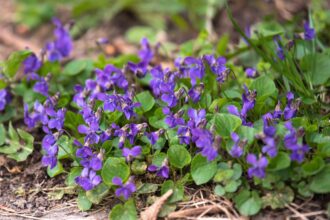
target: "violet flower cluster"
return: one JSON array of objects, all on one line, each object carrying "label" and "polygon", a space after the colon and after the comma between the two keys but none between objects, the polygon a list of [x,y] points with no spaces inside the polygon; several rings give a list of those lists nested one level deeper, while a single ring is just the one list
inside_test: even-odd
[{"label": "violet flower cluster", "polygon": [[[291,151],[291,159],[300,163],[304,160],[304,155],[309,151],[309,147],[303,144],[299,144],[298,139],[304,135],[300,132],[301,133],[296,132],[290,120],[296,116],[300,102],[299,100],[294,100],[294,95],[292,92],[288,92],[286,96],[287,100],[287,104],[283,110],[281,110],[280,101],[276,106],[274,111],[266,113],[262,118],[263,120],[263,134],[255,136],[260,139],[261,139],[264,144],[262,148],[262,153],[268,155],[271,159],[277,156],[279,150],[278,147],[280,141],[276,134],[276,126],[278,122],[282,117],[286,122],[285,126],[289,132],[284,138],[284,144],[286,148]],[[268,161],[266,157],[261,154],[258,161],[255,155],[250,154],[247,158],[247,162],[251,164],[252,166],[248,171],[249,176],[254,176],[260,178],[265,177],[265,168],[267,167]]]},{"label": "violet flower cluster", "polygon": [[[42,147],[45,153],[42,158],[42,165],[51,167],[50,169],[54,168],[57,164],[57,158],[58,148],[57,141],[63,132],[64,121],[65,117],[66,109],[57,109],[56,106],[59,94],[50,97],[49,90],[49,82],[51,77],[51,73],[44,77],[38,75],[38,72],[42,65],[41,60],[34,54],[30,54],[23,62],[24,67],[23,70],[28,80],[34,80],[36,81],[33,87],[34,91],[41,94],[46,97],[46,101],[42,105],[39,101],[35,101],[32,112],[29,112],[29,108],[28,104],[24,104],[24,122],[29,128],[33,128],[40,124],[42,125],[42,129],[46,134],[42,141]],[[72,49],[72,41],[68,32],[57,18],[53,20],[56,27],[54,32],[56,39],[53,43],[49,43],[46,47],[50,54],[48,58],[51,61],[59,60],[69,55]]]},{"label": "violet flower cluster", "polygon": [[[90,190],[94,188],[102,182],[101,178],[97,173],[102,167],[102,153],[93,153],[96,146],[110,139],[118,137],[119,139],[118,148],[122,150],[122,154],[128,163],[140,155],[142,151],[141,146],[126,146],[127,142],[131,145],[133,145],[138,135],[145,133],[146,123],[138,124],[130,123],[121,127],[113,123],[107,130],[101,129],[100,125],[103,112],[122,112],[128,121],[136,116],[134,109],[140,106],[140,103],[134,101],[134,92],[128,89],[128,82],[122,70],[112,65],[108,65],[103,69],[95,69],[95,79],[86,79],[85,86],[77,85],[75,87],[76,94],[73,98],[74,103],[80,108],[79,112],[82,116],[85,123],[78,126],[78,132],[84,135],[84,143],[74,142],[79,148],[76,152],[76,156],[80,159],[80,163],[83,167],[82,174],[75,179],[77,184],[81,186],[84,190]],[[144,57],[144,61],[150,62],[152,53],[148,53],[148,42],[143,41],[143,47],[139,54]],[[95,102],[104,103],[96,109]],[[125,198],[130,194],[124,193]],[[115,180],[118,185],[121,185],[120,182]]]},{"label": "violet flower cluster", "polygon": [[186,123],[179,124],[177,133],[181,144],[185,144],[189,145],[194,143],[199,150],[200,154],[204,156],[210,161],[214,160],[218,154],[217,150],[219,146],[218,140],[216,142],[214,136],[210,130],[206,129],[207,122],[205,117],[207,112],[203,109],[199,110],[200,111],[190,108],[187,112],[188,117],[189,116],[190,120]]},{"label": "violet flower cluster", "polygon": [[96,186],[100,184],[102,180],[100,176],[95,173],[100,170],[101,170],[102,166],[102,153],[98,154],[93,153],[91,148],[87,146],[83,146],[81,143],[76,140],[75,139],[74,144],[79,147],[80,147],[76,152],[76,156],[81,159],[80,163],[83,167],[83,169],[80,175],[81,176],[79,176],[75,178],[75,182],[79,185],[85,190],[87,191],[92,189]]},{"label": "violet flower cluster", "polygon": [[45,152],[42,158],[42,165],[51,167],[50,169],[54,168],[57,164],[57,158],[58,148],[57,141],[63,132],[64,121],[65,117],[66,109],[62,108],[60,109],[56,109],[56,106],[58,98],[58,94],[52,97],[47,94],[47,98],[43,105],[37,101],[34,104],[32,112],[29,112],[29,107],[26,103],[24,106],[24,121],[26,125],[30,128],[34,128],[39,124],[41,124],[43,130],[46,134],[42,141],[42,147]]},{"label": "violet flower cluster", "polygon": [[305,155],[310,149],[311,148],[307,145],[302,143],[302,138],[304,134],[304,131],[302,130],[298,130],[298,133],[295,129],[292,124],[293,123],[289,121],[285,123],[285,126],[288,131],[284,138],[284,144],[287,149],[291,151],[291,158],[293,161],[297,161],[299,163],[303,162]]},{"label": "violet flower cluster", "polygon": [[[222,138],[213,132],[213,125],[209,126],[206,116],[206,110],[201,108],[181,108],[183,103],[191,102],[197,107],[204,91],[204,81],[206,74],[214,74],[219,85],[224,83],[230,71],[226,66],[226,58],[207,55],[200,58],[188,57],[176,60],[174,70],[160,66],[151,67],[155,52],[151,47],[147,39],[143,39],[141,43],[142,47],[138,54],[140,59],[138,63],[129,62],[124,69],[120,69],[110,64],[101,69],[95,69],[95,78],[87,79],[84,85],[76,85],[73,101],[79,109],[79,113],[83,119],[83,123],[78,125],[77,129],[82,138],[73,142],[76,147],[76,156],[83,169],[79,176],[75,177],[75,182],[85,190],[91,190],[98,186],[103,180],[99,174],[103,164],[103,151],[99,146],[108,140],[118,140],[117,149],[130,165],[137,158],[143,157],[142,151],[143,147],[138,143],[142,136],[147,137],[153,147],[161,136],[166,132],[162,129],[152,131],[148,124],[138,119],[135,109],[141,106],[135,97],[135,91],[129,88],[129,83],[125,74],[132,73],[138,77],[143,77],[147,74],[151,75],[150,87],[154,96],[159,99],[157,103],[161,106],[168,127],[176,131],[180,144],[197,148],[197,152],[212,162],[218,157],[222,142]],[[64,118],[66,110],[56,108],[59,95],[49,96],[49,90],[50,74],[43,76],[37,75],[43,62],[33,53],[24,62],[24,72],[29,80],[36,81],[33,88],[35,92],[42,94],[46,97],[46,101],[42,104],[36,101],[30,113],[27,103],[24,108],[24,121],[28,127],[32,128],[40,124],[46,134],[42,141],[42,146],[45,153],[42,160],[43,165],[53,168],[57,165],[58,140],[63,133]],[[264,178],[269,161],[267,157],[272,158],[278,154],[278,145],[279,139],[276,135],[276,125],[281,118],[287,121],[285,125],[288,131],[284,139],[285,148],[291,151],[291,159],[301,163],[309,149],[307,145],[302,144],[302,133],[294,128],[289,120],[296,116],[300,101],[294,101],[293,93],[289,92],[287,96],[287,103],[282,112],[279,102],[274,111],[266,113],[263,117],[263,131],[260,138],[264,145],[261,150],[262,154],[256,155],[252,153],[247,154],[246,161],[250,166],[248,170],[248,177]],[[46,50],[50,62],[59,61],[68,56],[72,49],[72,42],[68,31],[56,18],[53,22],[56,26],[54,33],[56,37],[54,41],[47,44]],[[248,113],[255,107],[257,91],[251,91],[244,85],[241,110],[232,104],[227,107],[228,112],[240,118],[244,126],[253,127],[253,123],[248,120]],[[136,190],[133,176],[126,181],[117,176],[112,179],[113,185],[117,186],[115,193],[117,197],[129,198]],[[229,153],[232,158],[241,158],[245,155],[247,140],[242,138],[236,133],[232,131],[231,136],[233,144]],[[148,166],[147,170],[162,178],[166,179],[170,177],[169,161],[166,157],[161,164],[152,164]],[[115,112],[125,116],[125,120],[107,125],[103,115]],[[0,90],[0,112],[8,102],[5,98],[7,94],[7,90]],[[276,37],[277,54],[281,60],[286,59],[278,37]],[[306,39],[311,39],[315,36],[310,27],[305,26]],[[256,70],[249,67],[246,71],[247,77],[252,78],[256,77]],[[191,80],[185,86],[180,87],[178,81],[183,78]]]}]

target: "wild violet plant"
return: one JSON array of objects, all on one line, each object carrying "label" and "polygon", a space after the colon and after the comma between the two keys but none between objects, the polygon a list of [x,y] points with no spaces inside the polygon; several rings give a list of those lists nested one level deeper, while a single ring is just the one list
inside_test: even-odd
[{"label": "wild violet plant", "polygon": [[[42,128],[41,144],[43,155],[42,164],[48,167],[48,175],[54,176],[64,172],[63,161],[69,162],[67,185],[78,189],[78,207],[86,211],[110,192],[124,202],[131,211],[136,209],[130,204],[143,193],[156,193],[160,187],[161,195],[169,189],[175,189],[168,205],[184,199],[184,185],[200,185],[213,182],[215,195],[231,198],[242,215],[254,215],[263,207],[282,208],[294,199],[294,193],[307,197],[317,193],[329,193],[330,188],[324,184],[330,179],[329,165],[326,160],[329,155],[329,121],[320,114],[320,123],[304,113],[311,105],[300,97],[301,89],[295,91],[297,82],[286,76],[284,84],[294,85],[292,92],[281,86],[283,78],[250,67],[240,74],[236,72],[238,68],[224,57],[209,53],[195,55],[193,51],[174,60],[172,67],[164,67],[159,60],[160,55],[159,46],[153,47],[146,38],[142,39],[138,57],[119,62],[103,59],[93,62],[75,59],[66,64],[60,61],[69,57],[74,46],[68,29],[55,19],[55,40],[47,44],[39,56],[28,51],[16,54],[4,64],[0,95],[0,112],[6,112],[15,98],[21,96],[24,101],[24,123],[30,131]],[[272,65],[280,66],[297,51],[286,51],[281,38],[277,34],[274,38],[275,51],[272,55]],[[304,39],[297,39],[298,43],[311,43],[317,35],[309,24],[304,24]],[[19,68],[11,66],[12,60],[22,64],[24,77],[15,82],[14,77]],[[124,206],[116,205],[110,215],[111,219],[116,219]],[[15,158],[16,152],[8,153],[5,142],[0,139],[0,152],[6,153]],[[307,75],[311,73],[310,65],[302,62],[302,66]],[[248,45],[254,45],[249,34]],[[282,200],[284,191],[289,200]],[[80,75],[82,80],[75,80],[75,75]],[[270,61],[264,58],[260,63]],[[4,126],[0,126],[1,131],[5,131]],[[136,218],[134,210],[131,217]],[[247,210],[244,206],[253,207]],[[22,133],[17,130],[23,139]]]}]

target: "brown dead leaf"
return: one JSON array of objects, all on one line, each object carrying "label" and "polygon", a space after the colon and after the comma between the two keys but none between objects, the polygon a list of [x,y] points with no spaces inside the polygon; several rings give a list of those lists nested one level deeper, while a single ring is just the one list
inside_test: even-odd
[{"label": "brown dead leaf", "polygon": [[156,220],[159,212],[162,207],[168,198],[173,194],[173,190],[171,189],[170,189],[163,195],[152,205],[147,208],[146,209],[145,211],[141,212],[140,219],[143,220]]}]

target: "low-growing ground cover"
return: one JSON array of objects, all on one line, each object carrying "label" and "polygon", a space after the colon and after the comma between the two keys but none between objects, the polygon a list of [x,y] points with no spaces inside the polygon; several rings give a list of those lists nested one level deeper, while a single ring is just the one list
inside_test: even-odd
[{"label": "low-growing ground cover", "polygon": [[[160,207],[159,217],[173,216],[178,204],[198,197],[194,191],[203,192],[212,196],[218,205],[214,212],[222,213],[229,218],[257,215],[262,209],[297,208],[290,206],[295,199],[306,200],[318,195],[329,193],[330,166],[328,161],[329,153],[329,52],[317,36],[312,19],[308,19],[297,32],[287,31],[276,23],[262,23],[244,31],[238,26],[228,10],[228,15],[243,39],[234,53],[228,53],[226,36],[215,45],[209,41],[207,32],[201,32],[197,39],[184,43],[174,52],[166,44],[151,44],[146,38],[142,38],[139,53],[108,58],[101,55],[96,60],[84,59],[69,59],[74,46],[68,27],[54,18],[54,39],[45,46],[40,54],[35,54],[28,50],[15,52],[2,64],[0,99],[1,122],[0,131],[0,152],[17,161],[24,161],[38,149],[42,152],[42,164],[51,178],[66,173],[63,188],[56,190],[55,197],[76,193],[77,205],[83,211],[89,210],[94,204],[100,204],[109,196],[116,198],[108,217],[112,219],[136,219],[141,209],[151,204],[157,204],[156,197],[172,192]],[[245,55],[245,65],[234,63],[232,58]],[[108,44],[106,39],[98,39],[98,45]],[[246,63],[257,63],[249,67]]]}]

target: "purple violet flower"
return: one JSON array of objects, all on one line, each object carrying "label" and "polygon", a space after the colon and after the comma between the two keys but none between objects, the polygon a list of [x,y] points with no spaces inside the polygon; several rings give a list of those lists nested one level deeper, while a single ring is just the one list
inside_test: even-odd
[{"label": "purple violet flower", "polygon": [[164,114],[166,115],[165,121],[170,128],[173,128],[177,126],[178,125],[184,125],[184,119],[182,117],[183,112],[179,112],[175,114],[174,115],[168,107],[166,107],[162,109]]},{"label": "purple violet flower", "polygon": [[[47,125],[49,120],[47,111],[48,112],[51,112],[53,107],[54,106],[49,105],[51,103],[49,102],[45,101],[45,106],[40,103],[37,101],[35,101],[34,106],[34,111],[30,114],[29,115],[28,109],[28,105],[26,104],[24,104],[24,122],[29,128],[33,128],[35,127],[37,123],[41,122],[43,126],[44,125]],[[47,103],[49,103],[47,107]]]},{"label": "purple violet flower", "polygon": [[85,123],[86,122],[88,126],[84,125],[79,125],[78,128],[78,132],[82,134],[86,134],[85,141],[91,144],[95,144],[99,142],[99,136],[97,133],[99,130],[99,118],[93,115],[85,119]]},{"label": "purple violet flower", "polygon": [[133,193],[136,191],[136,187],[134,183],[133,182],[133,177],[131,177],[124,185],[121,178],[116,176],[112,179],[112,183],[117,186],[119,186],[120,187],[116,189],[115,193],[117,197],[123,196],[123,197],[126,201],[131,195]]},{"label": "purple violet flower", "polygon": [[187,112],[188,115],[190,119],[187,124],[191,128],[195,128],[199,126],[205,119],[206,113],[205,109],[197,110],[190,108],[189,108]]},{"label": "purple violet flower", "polygon": [[134,109],[141,106],[141,104],[137,102],[134,103],[132,98],[127,94],[122,95],[116,94],[112,94],[114,95],[106,95],[104,100],[104,110],[112,112],[116,110],[124,113],[127,119],[129,119],[135,115]]},{"label": "purple violet flower", "polygon": [[276,53],[279,59],[282,61],[285,59],[285,56],[283,48],[280,44],[279,42],[280,40],[280,36],[276,36],[272,39],[274,39],[274,42],[276,46]]},{"label": "purple violet flower", "polygon": [[308,41],[310,41],[314,39],[316,34],[315,31],[315,29],[311,27],[309,22],[308,21],[304,23],[304,39]]},{"label": "purple violet flower", "polygon": [[141,41],[141,48],[139,52],[138,51],[139,58],[140,58],[142,62],[146,63],[150,63],[150,62],[153,58],[154,54],[152,50],[148,40],[147,38],[143,38]]},{"label": "purple violet flower", "polygon": [[96,81],[97,83],[102,89],[107,90],[112,89],[113,86],[117,86],[117,87],[125,90],[126,91],[128,87],[128,82],[122,71],[114,66],[110,64],[109,64],[105,66],[104,70],[98,69],[95,70],[96,76]]},{"label": "purple violet flower", "polygon": [[223,83],[225,79],[226,75],[226,73],[225,73],[227,69],[226,64],[226,59],[223,57],[221,57],[215,58],[214,55],[204,55],[204,59],[208,64],[212,72],[216,75],[217,75],[217,80],[219,83]]},{"label": "purple violet flower", "polygon": [[84,168],[81,174],[82,175],[75,178],[75,182],[79,185],[86,191],[92,190],[94,188],[102,182],[102,180],[100,176],[96,174],[96,172],[88,168]]},{"label": "purple violet flower", "polygon": [[59,61],[68,56],[72,50],[73,46],[72,44],[72,40],[69,32],[61,23],[58,19],[54,18],[53,22],[56,27],[54,31],[55,39],[56,37],[55,41],[51,42],[46,45],[46,49],[48,52],[48,60],[52,62]]},{"label": "purple violet flower", "polygon": [[133,74],[140,78],[142,78],[146,75],[148,71],[147,66],[148,68],[148,63],[140,62],[136,64],[131,62],[129,62],[127,63],[127,67],[132,73],[133,71]]},{"label": "purple violet flower", "polygon": [[172,108],[176,106],[178,101],[175,95],[175,93],[169,93],[165,94],[162,94],[161,99],[163,101],[166,103],[167,103],[168,107]]},{"label": "purple violet flower", "polygon": [[44,78],[40,78],[40,81],[37,81],[34,86],[33,89],[34,91],[43,95],[47,97],[48,97],[48,90],[49,88],[48,83]]},{"label": "purple violet flower", "polygon": [[216,143],[214,142],[212,133],[209,130],[200,128],[194,128],[192,129],[191,130],[192,138],[192,142],[194,142],[195,143],[197,148],[201,149],[200,154],[205,157],[210,161],[214,160],[217,156],[218,155]]},{"label": "purple violet flower", "polygon": [[257,74],[256,69],[254,68],[247,68],[245,71],[246,76],[249,78],[255,78]]},{"label": "purple violet flower", "polygon": [[10,100],[10,96],[7,90],[6,89],[2,89],[1,91],[0,89],[0,111],[3,111]]},{"label": "purple violet flower", "polygon": [[263,116],[263,130],[264,136],[262,137],[262,141],[263,141],[265,145],[262,148],[262,152],[265,153],[266,153],[272,158],[276,156],[278,152],[276,140],[275,138],[276,130],[275,126],[272,125],[275,119],[271,113],[268,113]]},{"label": "purple violet flower", "polygon": [[177,132],[180,143],[181,144],[190,144],[191,136],[191,135],[189,127],[185,126],[181,126],[179,127]]},{"label": "purple violet flower", "polygon": [[157,142],[159,138],[159,136],[163,134],[164,132],[164,130],[162,129],[159,130],[154,132],[150,132],[150,133],[145,132],[145,134],[149,140],[151,144],[151,145],[155,145]]},{"label": "purple violet flower", "polygon": [[299,143],[298,138],[302,136],[303,134],[303,132],[296,132],[295,128],[293,127],[292,122],[289,121],[285,123],[285,125],[286,129],[290,132],[284,136],[284,144],[287,149],[291,150],[291,159],[298,162],[299,163],[303,162],[306,153],[309,152],[310,148],[309,146],[305,144]]},{"label": "purple violet flower", "polygon": [[167,163],[167,159],[165,159],[162,165],[162,166],[159,167],[153,164],[148,167],[148,171],[152,172],[156,172],[156,175],[160,177],[164,177],[162,178],[167,179],[169,178],[169,171],[170,171]]},{"label": "purple violet flower", "polygon": [[49,116],[53,117],[48,121],[48,127],[51,129],[55,128],[59,131],[62,130],[64,124],[66,109],[63,108],[57,111],[58,112],[53,111],[49,113]]},{"label": "purple violet flower", "polygon": [[244,84],[245,93],[243,93],[242,98],[243,102],[243,106],[241,112],[242,116],[246,118],[248,111],[252,110],[254,108],[256,100],[256,96],[257,94],[255,90],[253,91],[249,91],[247,87]]},{"label": "purple violet flower", "polygon": [[203,64],[202,60],[197,58],[191,57],[186,57],[183,62],[183,71],[186,77],[191,79],[191,84],[194,85],[197,83],[197,79],[202,79],[205,73],[204,65]]},{"label": "purple violet flower", "polygon": [[42,64],[41,62],[35,54],[34,53],[32,54],[26,58],[23,62],[24,68],[24,70],[23,70],[25,74],[32,73],[36,73],[40,68]]},{"label": "purple violet flower", "polygon": [[248,175],[250,178],[254,176],[255,177],[260,178],[264,178],[266,174],[265,171],[266,166],[267,168],[268,162],[268,161],[266,157],[262,156],[259,157],[259,159],[257,159],[256,155],[252,154],[248,154],[246,159],[248,164],[252,165],[251,166],[248,170]]},{"label": "purple violet flower", "polygon": [[141,154],[142,150],[141,146],[134,146],[134,147],[130,149],[128,148],[123,148],[122,154],[126,159],[126,161],[131,161],[133,157],[134,158],[137,157]]},{"label": "purple violet flower", "polygon": [[273,117],[276,119],[280,119],[283,113],[281,109],[281,106],[279,101],[278,104],[277,104],[273,113]]},{"label": "purple violet flower", "polygon": [[289,120],[296,116],[298,108],[299,108],[300,103],[299,101],[295,102],[293,102],[294,98],[294,94],[292,92],[288,92],[286,96],[287,100],[287,104],[283,111],[284,118],[285,120]]},{"label": "purple violet flower", "polygon": [[42,165],[45,166],[49,166],[50,169],[53,169],[57,164],[57,158],[58,146],[56,145],[56,141],[57,141],[54,135],[52,134],[48,134],[43,138],[42,143],[42,147],[45,152],[45,155],[43,155],[42,160]]},{"label": "purple violet flower", "polygon": [[244,151],[243,148],[246,142],[241,142],[239,137],[237,133],[233,132],[232,134],[231,132],[231,139],[233,140],[234,144],[231,149],[230,151],[230,155],[235,158],[238,158],[242,156]]},{"label": "purple violet flower", "polygon": [[199,102],[201,98],[201,95],[204,89],[204,85],[205,84],[201,83],[198,85],[194,85],[188,92],[188,94],[192,101],[195,103]]},{"label": "purple violet flower", "polygon": [[240,113],[236,106],[232,105],[228,105],[227,109],[229,113],[234,115],[240,117],[242,121],[242,124],[248,126],[252,126],[252,123],[246,121],[247,115],[248,112],[254,108],[256,100],[256,95],[257,95],[256,91],[249,91],[247,87],[244,85],[245,92],[243,93],[242,98],[243,102],[243,106]]}]

